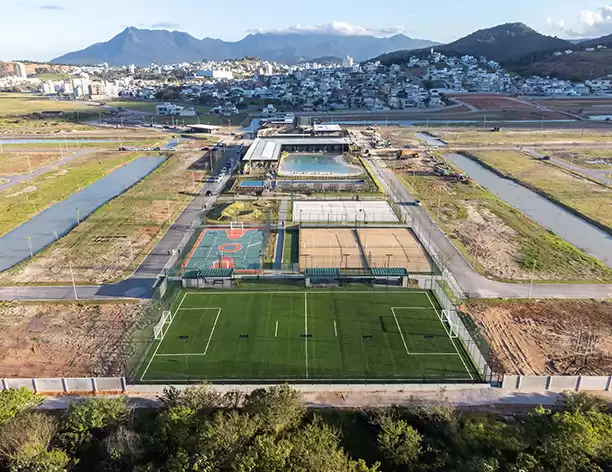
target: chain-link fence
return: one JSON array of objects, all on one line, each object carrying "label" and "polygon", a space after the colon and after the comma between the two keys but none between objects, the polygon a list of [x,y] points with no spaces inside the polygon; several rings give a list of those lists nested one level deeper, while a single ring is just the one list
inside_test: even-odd
[{"label": "chain-link fence", "polygon": [[440,304],[442,309],[446,311],[453,329],[459,337],[466,352],[469,356],[481,377],[484,381],[491,382],[494,377],[494,373],[481,351],[481,348],[463,322],[456,307],[464,297],[462,292],[455,285],[454,279],[447,280],[445,272],[441,278],[429,277],[419,280],[420,288],[432,290]]}]

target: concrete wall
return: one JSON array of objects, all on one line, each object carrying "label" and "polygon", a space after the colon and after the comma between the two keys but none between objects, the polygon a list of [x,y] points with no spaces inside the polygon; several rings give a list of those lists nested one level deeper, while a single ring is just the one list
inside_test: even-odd
[{"label": "concrete wall", "polygon": [[504,375],[502,386],[503,389],[514,389],[526,391],[551,391],[560,392],[568,390],[577,391],[612,391],[612,376],[532,376],[510,375]]},{"label": "concrete wall", "polygon": [[42,378],[38,379],[34,378],[26,379],[0,379],[0,390],[4,390],[14,388],[20,388],[24,387],[35,392],[47,392],[52,393],[57,392],[68,393],[89,392],[120,391],[122,392],[126,390],[126,382],[124,378],[120,377],[101,377],[99,378]]}]

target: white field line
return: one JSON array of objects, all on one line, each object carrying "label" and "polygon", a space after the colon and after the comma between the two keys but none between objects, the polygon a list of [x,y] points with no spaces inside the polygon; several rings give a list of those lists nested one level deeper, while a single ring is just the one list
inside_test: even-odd
[{"label": "white field line", "polygon": [[306,375],[306,379],[308,379],[308,342],[307,344],[308,338],[308,328],[307,315],[308,311],[307,298],[307,294],[306,292],[304,293],[305,299],[304,297],[305,309],[305,355]]},{"label": "white field line", "polygon": [[279,323],[280,322],[276,321],[275,336],[276,338],[278,334],[278,329]]},{"label": "white field line", "polygon": [[203,355],[206,355],[207,352],[214,332],[221,312],[221,309],[218,309],[217,315],[212,329],[206,346]]},{"label": "white field line", "polygon": [[334,331],[336,338],[338,335],[337,328],[337,324],[335,320],[333,322],[334,327]]},{"label": "white field line", "polygon": [[406,351],[409,356],[410,354],[410,353],[407,347],[402,331],[395,313],[395,308],[391,308],[392,312],[394,318],[404,345]]},{"label": "white field line", "polygon": [[474,379],[465,361],[459,352],[459,351],[452,337],[451,338],[451,334],[447,329],[442,320],[442,316],[441,315],[438,311],[435,305],[431,299],[429,293],[427,293],[427,296],[432,306],[436,311],[436,313],[437,313],[441,323],[451,342],[456,351],[456,353],[460,358],[467,372],[470,377],[470,379],[474,380]]},{"label": "white field line", "polygon": [[[227,385],[227,381],[237,379],[241,381],[241,385],[259,382],[274,383],[278,383],[286,381],[297,382],[302,382],[312,385],[317,385],[326,382],[339,382],[338,387],[346,386],[346,381],[355,382],[367,382],[369,386],[373,384],[384,385],[391,387],[403,381],[416,385],[415,380],[422,380],[422,377],[404,378],[400,377],[391,379],[387,378],[344,378],[340,379],[323,377],[316,379],[290,378],[285,378],[281,377],[273,379],[258,378],[250,379],[246,379],[239,377],[230,377],[217,379],[205,377],[190,377],[189,379],[173,378],[172,381],[184,383],[195,380],[204,380],[212,382],[216,382]],[[157,383],[169,383],[169,378],[163,379],[148,379],[148,382]],[[449,382],[456,382],[465,381],[465,378],[444,378],[444,383]],[[184,356],[184,354],[177,354],[177,356]],[[330,386],[332,391],[334,386]]]},{"label": "white field line", "polygon": [[[316,293],[327,294],[331,293],[336,294],[370,294],[374,293],[395,294],[403,294],[407,295],[416,294],[426,294],[429,292],[421,291],[392,291],[382,290],[360,291],[345,290],[347,291],[322,291]],[[282,291],[237,291],[232,291],[232,295],[247,294],[296,294],[307,293],[309,292],[293,291],[288,290]],[[204,295],[227,295],[229,292],[221,292],[207,291]],[[193,295],[197,295],[200,293],[189,292]],[[421,307],[424,308],[432,308],[430,307]]]},{"label": "white field line", "polygon": [[[167,332],[168,332],[171,326],[172,322],[171,321],[170,325],[162,335],[162,337],[159,342],[144,371],[139,381],[143,381],[144,378],[153,360],[157,354],[157,352],[163,341]],[[187,293],[185,293],[176,311],[175,312],[175,316],[178,311],[182,305],[187,295]]]}]

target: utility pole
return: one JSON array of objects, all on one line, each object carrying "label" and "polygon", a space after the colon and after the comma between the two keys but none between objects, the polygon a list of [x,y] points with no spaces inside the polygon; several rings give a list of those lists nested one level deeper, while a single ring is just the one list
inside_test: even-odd
[{"label": "utility pole", "polygon": [[536,261],[534,258],[534,261],[531,274],[529,292],[528,297],[530,300],[532,296],[532,292],[534,277],[536,265]]},{"label": "utility pole", "polygon": [[76,215],[77,225],[81,224],[80,223],[79,208],[76,208]]},{"label": "utility pole", "polygon": [[33,258],[33,251],[31,238],[29,235],[27,238],[28,246],[30,254],[30,257]]},{"label": "utility pole", "polygon": [[69,261],[69,264],[72,282],[74,292],[75,300],[79,301],[78,300],[78,297],[73,270],[71,261]]}]

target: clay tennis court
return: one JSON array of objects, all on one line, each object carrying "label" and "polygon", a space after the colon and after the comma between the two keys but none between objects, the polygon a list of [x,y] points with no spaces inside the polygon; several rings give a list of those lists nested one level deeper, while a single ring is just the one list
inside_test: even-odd
[{"label": "clay tennis court", "polygon": [[301,229],[300,234],[300,267],[302,271],[308,268],[336,268],[349,269],[380,268],[390,267],[395,268],[405,268],[411,273],[432,273],[432,266],[426,253],[409,229],[399,228],[318,229]]},{"label": "clay tennis court", "polygon": [[368,264],[372,268],[406,268],[409,273],[431,273],[432,271],[430,260],[425,251],[411,232],[407,229],[400,228],[396,229],[388,228],[360,228],[358,231],[359,236]]},{"label": "clay tennis court", "polygon": [[352,229],[302,229],[300,232],[300,267],[302,271],[308,268],[324,267],[343,268],[362,268],[364,265],[359,245],[357,241],[355,233]]}]

